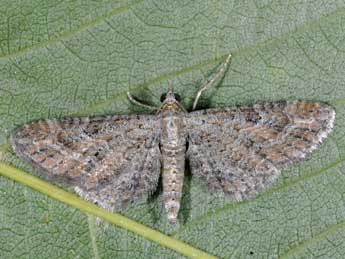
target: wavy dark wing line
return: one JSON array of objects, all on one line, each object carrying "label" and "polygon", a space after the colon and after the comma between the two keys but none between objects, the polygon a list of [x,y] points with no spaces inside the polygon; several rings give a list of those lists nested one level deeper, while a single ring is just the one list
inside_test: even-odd
[{"label": "wavy dark wing line", "polygon": [[80,195],[109,209],[124,207],[128,203],[146,196],[155,190],[160,172],[160,154],[157,137],[156,122],[154,116],[146,115],[134,115],[132,116],[120,116],[55,119],[40,121],[25,125],[17,130],[12,136],[12,145],[16,153],[23,157],[37,167],[41,169],[44,174],[72,182],[76,190]]},{"label": "wavy dark wing line", "polygon": [[239,200],[254,196],[274,182],[278,175],[280,169],[294,162],[302,159],[319,145],[332,129],[335,117],[335,111],[329,106],[322,103],[306,101],[283,101],[278,102],[241,106],[201,110],[190,113],[186,119],[186,124],[189,128],[189,149],[186,156],[190,161],[192,173],[202,179],[211,190],[221,190]]}]

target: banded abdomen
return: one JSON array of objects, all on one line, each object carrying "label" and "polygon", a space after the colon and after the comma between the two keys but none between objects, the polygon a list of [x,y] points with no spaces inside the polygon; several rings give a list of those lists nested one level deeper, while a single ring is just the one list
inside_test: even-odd
[{"label": "banded abdomen", "polygon": [[173,224],[176,223],[177,216],[179,211],[182,194],[182,190],[184,174],[186,146],[186,133],[183,118],[183,112],[177,109],[168,107],[169,109],[162,111],[161,128],[161,142],[162,162],[163,166],[162,170],[163,192],[163,201],[169,223]]}]

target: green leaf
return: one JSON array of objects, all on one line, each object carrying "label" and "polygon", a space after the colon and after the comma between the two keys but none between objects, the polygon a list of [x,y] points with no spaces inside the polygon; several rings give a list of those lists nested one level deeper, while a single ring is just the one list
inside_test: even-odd
[{"label": "green leaf", "polygon": [[[215,259],[217,258],[192,247],[185,243],[163,234],[158,231],[138,223],[117,213],[108,211],[80,198],[76,195],[65,191],[53,185],[38,178],[13,167],[2,162],[0,162],[0,174],[1,174],[11,179],[23,184],[66,204],[72,206],[92,215],[108,221],[118,226],[126,229],[168,248],[172,249],[182,254],[194,259]],[[89,219],[90,231],[92,243],[95,243],[95,227],[91,218]],[[95,251],[98,257],[98,251],[97,247],[94,247]]]},{"label": "green leaf", "polygon": [[[167,81],[171,80],[186,107],[191,107],[193,98],[204,78],[209,76],[228,53],[234,55],[228,73],[218,87],[206,93],[201,101],[203,106],[216,107],[285,99],[305,99],[329,102],[337,111],[335,128],[324,144],[305,161],[285,170],[276,185],[254,199],[239,203],[210,194],[191,176],[187,175],[181,214],[182,225],[174,227],[168,225],[160,204],[160,197],[155,197],[147,204],[132,206],[124,215],[175,237],[220,258],[342,258],[345,251],[345,178],[344,174],[345,142],[343,131],[345,112],[345,62],[345,4],[341,1],[235,1],[231,0],[177,1],[90,1],[31,1],[3,0],[0,4],[0,143],[3,159],[36,175],[35,171],[26,163],[18,159],[8,150],[8,136],[18,126],[33,120],[74,115],[144,113],[148,111],[130,105],[125,94],[127,90],[151,104],[159,104],[159,97],[167,90]],[[0,176],[0,258],[186,258],[179,254],[137,235],[107,223],[98,223],[81,211],[50,198],[5,177]]]}]

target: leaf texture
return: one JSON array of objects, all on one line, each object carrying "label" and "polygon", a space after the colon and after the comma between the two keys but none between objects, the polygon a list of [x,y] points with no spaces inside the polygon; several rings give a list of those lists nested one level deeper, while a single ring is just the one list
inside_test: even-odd
[{"label": "leaf texture", "polygon": [[[123,1],[31,1],[3,0],[0,7],[0,151],[7,161],[37,175],[35,170],[6,150],[9,134],[18,126],[34,120],[75,115],[129,114],[149,112],[129,104],[125,92],[129,91],[149,103],[156,105],[167,87],[167,81],[172,80],[186,107],[191,107],[193,98],[201,82],[210,75],[225,56],[231,52],[233,57],[229,70],[218,87],[206,93],[200,101],[203,107],[217,107],[280,100],[305,99],[329,103],[337,111],[335,128],[324,144],[305,161],[285,170],[275,185],[255,199],[239,203],[208,193],[197,180],[187,174],[181,214],[182,225],[173,227],[168,224],[162,211],[159,194],[155,195],[150,203],[132,206],[125,215],[184,241],[220,258],[250,259],[277,258],[342,258],[345,251],[345,205],[344,201],[345,179],[345,141],[343,131],[345,112],[344,70],[345,46],[345,4],[341,1],[259,1],[153,1],[149,0]],[[80,211],[51,199],[4,177],[0,177],[0,258],[184,258],[183,256],[127,231],[105,223],[99,223]]]}]

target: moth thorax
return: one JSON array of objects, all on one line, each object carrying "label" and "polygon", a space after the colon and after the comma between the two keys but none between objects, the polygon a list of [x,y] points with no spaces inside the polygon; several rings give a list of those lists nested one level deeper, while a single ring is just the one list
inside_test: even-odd
[{"label": "moth thorax", "polygon": [[164,111],[168,111],[176,113],[179,113],[183,111],[181,107],[177,101],[170,101],[172,102],[167,102],[162,104],[162,110]]}]

